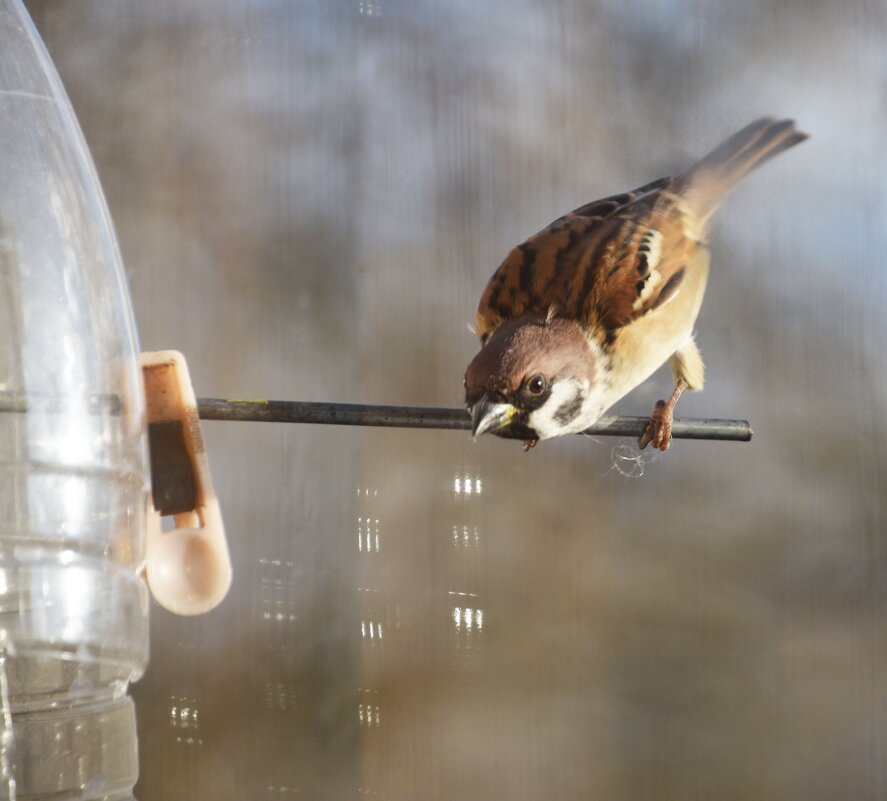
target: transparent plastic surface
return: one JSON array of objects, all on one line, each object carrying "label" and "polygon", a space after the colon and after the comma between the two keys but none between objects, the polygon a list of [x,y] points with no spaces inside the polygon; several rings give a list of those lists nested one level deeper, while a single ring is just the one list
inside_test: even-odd
[{"label": "transparent plastic surface", "polygon": [[17,0],[0,0],[0,413],[0,656],[4,733],[0,767],[0,797],[128,798],[137,773],[133,708],[126,694],[127,683],[141,674],[147,658],[147,598],[136,573],[142,562],[147,471],[134,328],[116,242],[88,151],[56,73],[24,9]]}]

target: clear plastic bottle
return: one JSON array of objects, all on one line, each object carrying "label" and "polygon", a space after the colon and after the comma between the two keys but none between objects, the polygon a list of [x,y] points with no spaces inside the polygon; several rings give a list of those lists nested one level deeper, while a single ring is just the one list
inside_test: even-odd
[{"label": "clear plastic bottle", "polygon": [[145,434],[135,332],[118,250],[104,200],[84,140],[56,73],[20,0],[0,0],[0,798],[130,799],[137,774],[135,719],[127,684],[141,674],[147,659],[147,594],[137,574],[142,565],[147,477]]}]

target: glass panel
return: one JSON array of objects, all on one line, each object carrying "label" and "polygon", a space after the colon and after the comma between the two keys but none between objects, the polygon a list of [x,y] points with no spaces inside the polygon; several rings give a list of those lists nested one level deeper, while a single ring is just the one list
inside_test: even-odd
[{"label": "glass panel", "polygon": [[[603,436],[544,442],[526,455],[516,443],[458,433],[211,423],[204,430],[230,537],[236,578],[229,600],[206,618],[177,619],[155,608],[150,669],[136,688],[141,749],[141,800],[264,799],[784,799],[877,798],[887,785],[885,639],[885,333],[885,11],[877,2],[706,3],[338,1],[38,2],[29,2],[81,117],[117,222],[144,346],[185,351],[199,395],[456,405],[476,341],[466,330],[487,279],[511,247],[572,207],[682,169],[728,134],[760,115],[793,116],[812,139],[761,169],[729,199],[714,221],[712,274],[696,337],[708,367],[706,389],[683,398],[678,415],[749,418],[756,433],[752,444],[676,442],[666,455],[636,457]],[[664,369],[616,407],[643,415],[673,387]]]}]

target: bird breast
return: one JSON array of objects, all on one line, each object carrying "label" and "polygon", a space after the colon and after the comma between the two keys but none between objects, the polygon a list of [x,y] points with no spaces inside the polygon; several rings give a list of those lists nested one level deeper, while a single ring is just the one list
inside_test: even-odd
[{"label": "bird breast", "polygon": [[613,348],[609,371],[604,378],[602,407],[604,411],[650,376],[677,351],[681,350],[692,337],[694,325],[700,309],[708,276],[708,250],[700,245],[695,251],[687,265],[684,279],[672,297],[660,307],[646,314],[619,330]]}]

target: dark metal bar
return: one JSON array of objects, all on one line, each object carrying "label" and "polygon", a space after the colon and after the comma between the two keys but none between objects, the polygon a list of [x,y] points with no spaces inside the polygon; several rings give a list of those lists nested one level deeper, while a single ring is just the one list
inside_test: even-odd
[{"label": "dark metal bar", "polygon": [[[200,419],[211,420],[371,426],[459,430],[471,430],[470,418],[465,409],[288,401],[201,399],[197,400]],[[750,441],[753,433],[747,420],[684,418],[673,421],[673,438],[735,441]],[[31,412],[50,414],[68,412],[73,408],[73,401],[36,395],[0,392],[0,412],[22,413]],[[637,437],[644,431],[648,417],[604,416],[584,433],[594,435]],[[90,413],[115,415],[121,412],[120,398],[113,395],[94,395],[84,398],[83,402]]]},{"label": "dark metal bar", "polygon": [[[288,401],[242,400],[230,400],[198,398],[198,408],[200,419],[212,420],[374,426],[439,429],[471,430],[471,420],[465,409]],[[673,438],[736,441],[750,441],[753,433],[748,421],[723,419],[685,418],[674,420]],[[625,436],[640,436],[648,421],[648,417],[605,416],[583,433],[590,435]]]}]

